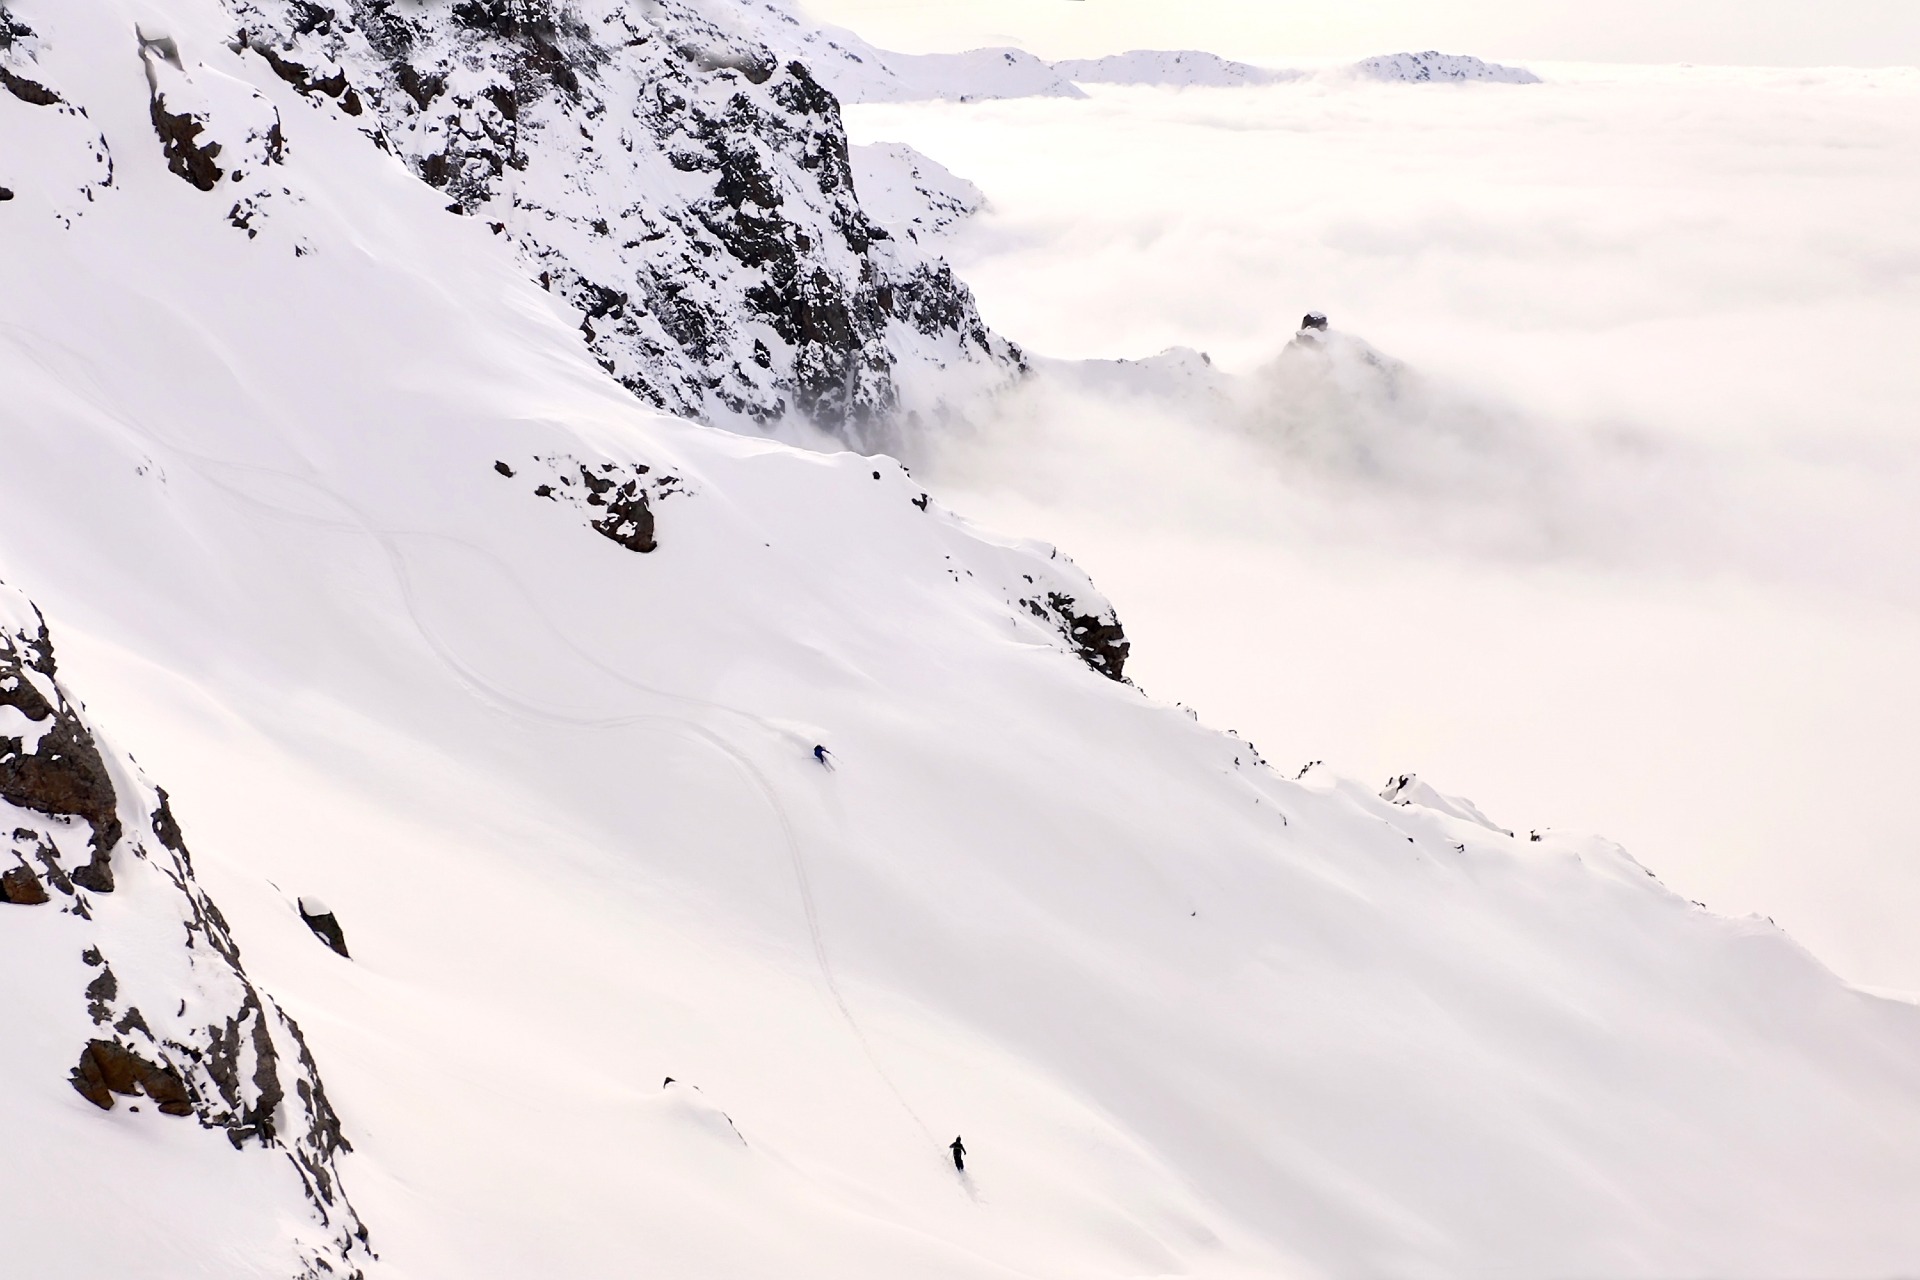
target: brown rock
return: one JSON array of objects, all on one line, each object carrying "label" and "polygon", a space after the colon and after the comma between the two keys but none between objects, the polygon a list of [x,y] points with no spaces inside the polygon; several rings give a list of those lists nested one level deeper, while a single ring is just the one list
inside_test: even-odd
[{"label": "brown rock", "polygon": [[45,903],[50,899],[44,888],[31,869],[25,866],[18,866],[0,874],[0,901],[20,905],[36,905]]},{"label": "brown rock", "polygon": [[157,1065],[132,1050],[111,1041],[91,1040],[69,1078],[76,1091],[103,1110],[111,1110],[114,1105],[113,1095],[135,1096],[144,1091],[164,1114],[179,1116],[193,1114],[191,1097],[183,1081],[171,1068]]}]

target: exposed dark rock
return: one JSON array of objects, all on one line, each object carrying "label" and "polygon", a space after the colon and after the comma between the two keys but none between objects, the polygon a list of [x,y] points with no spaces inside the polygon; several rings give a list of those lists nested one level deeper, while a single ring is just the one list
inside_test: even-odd
[{"label": "exposed dark rock", "polygon": [[31,869],[23,865],[12,868],[0,874],[0,901],[16,905],[39,905],[49,901],[49,895]]},{"label": "exposed dark rock", "polygon": [[647,464],[602,462],[596,468],[567,456],[534,458],[554,476],[554,481],[535,486],[534,495],[585,510],[591,529],[628,550],[646,554],[657,549],[654,502],[685,491],[677,475],[655,474]]},{"label": "exposed dark rock", "polygon": [[111,969],[98,960],[99,953],[94,950],[95,963],[101,963],[102,971],[89,984],[85,992],[87,998],[89,1015],[96,1026],[112,1021],[112,1006],[119,998],[118,982]]},{"label": "exposed dark rock", "polygon": [[[708,420],[767,424],[796,413],[863,450],[898,447],[904,388],[933,379],[921,397],[972,396],[1025,370],[1019,350],[987,331],[967,290],[941,262],[920,259],[869,220],[857,200],[839,103],[806,69],[727,29],[720,10],[674,0],[617,8],[589,26],[558,0],[463,0],[434,6],[355,0],[228,0],[275,71],[304,91],[331,94],[336,74],[352,80],[377,131],[457,213],[480,216],[514,242],[530,275],[583,312],[582,336],[598,362],[637,395],[666,410]],[[707,179],[664,197],[628,177],[666,166]],[[582,233],[608,246],[581,254]]]},{"label": "exposed dark rock", "polygon": [[189,112],[173,113],[166,109],[164,94],[156,92],[151,97],[150,114],[170,171],[203,191],[212,191],[225,173],[215,161],[223,148],[218,141],[197,142],[206,126]]},{"label": "exposed dark rock", "polygon": [[302,920],[317,937],[343,958],[351,958],[344,937],[344,932],[335,915],[329,909],[311,910],[305,899],[298,901],[297,908]]},{"label": "exposed dark rock", "polygon": [[[4,67],[0,67],[0,87],[4,87],[15,97],[31,105],[48,106],[60,104],[63,100],[59,94],[46,86],[11,71]],[[0,31],[5,28],[5,20],[0,18]]]},{"label": "exposed dark rock", "polygon": [[32,37],[34,33],[26,24],[12,17],[6,10],[4,5],[0,5],[0,53],[9,52],[17,42]]},{"label": "exposed dark rock", "polygon": [[349,83],[344,70],[336,70],[330,75],[319,75],[314,69],[284,56],[267,40],[257,37],[246,38],[242,47],[250,49],[264,59],[279,77],[304,96],[321,94],[336,100],[344,114],[358,117],[364,109],[360,95]]},{"label": "exposed dark rock", "polygon": [[1095,672],[1118,682],[1125,682],[1124,667],[1131,646],[1118,619],[1110,610],[1107,616],[1077,612],[1079,605],[1073,597],[1057,591],[1050,591],[1041,599],[1028,599],[1021,601],[1035,616],[1056,626],[1078,656]]},{"label": "exposed dark rock", "polygon": [[122,836],[115,792],[93,737],[69,706],[53,702],[28,673],[39,674],[51,687],[52,661],[42,622],[38,636],[31,639],[0,634],[0,705],[14,708],[28,719],[43,726],[30,753],[25,739],[0,737],[0,800],[53,817],[79,817],[92,827],[92,862],[72,873],[73,882],[97,892],[111,892],[114,883],[108,855]]},{"label": "exposed dark rock", "polygon": [[10,201],[15,198],[14,192],[10,189],[0,185],[0,202]]},{"label": "exposed dark rock", "polygon": [[135,1096],[144,1092],[164,1115],[186,1116],[194,1114],[191,1097],[184,1082],[172,1068],[156,1064],[140,1054],[116,1042],[95,1039],[89,1042],[69,1077],[76,1091],[102,1109],[113,1109],[114,1095]]}]

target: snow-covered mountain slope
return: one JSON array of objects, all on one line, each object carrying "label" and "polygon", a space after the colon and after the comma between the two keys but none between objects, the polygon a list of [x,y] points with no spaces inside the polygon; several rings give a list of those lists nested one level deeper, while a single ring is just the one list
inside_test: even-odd
[{"label": "snow-covered mountain slope", "polygon": [[[529,275],[580,311],[579,330],[602,366],[653,405],[712,421],[767,426],[792,416],[866,450],[898,445],[897,424],[956,411],[1019,373],[1020,353],[987,331],[949,268],[871,222],[858,203],[837,101],[803,67],[742,34],[742,15],[681,0],[632,6],[600,0],[463,0],[403,5],[303,0],[207,0],[160,10],[169,25],[146,62],[177,125],[176,171],[209,192],[233,181],[236,200],[204,202],[247,236],[262,235],[286,203],[325,196],[302,185],[298,164],[282,172],[276,131],[292,110],[335,116],[442,192],[447,211],[475,219],[512,246]],[[17,49],[72,109],[91,110],[96,80],[117,62],[95,54],[78,19],[33,3],[14,6],[20,21],[40,34]],[[98,176],[81,166],[64,201],[81,201]]]},{"label": "snow-covered mountain slope", "polygon": [[1204,51],[1135,50],[1098,58],[1057,61],[1051,65],[1056,72],[1077,83],[1123,84],[1181,87],[1238,87],[1278,83],[1302,78],[1306,73],[1297,70],[1273,69],[1232,61]]},{"label": "snow-covered mountain slope", "polygon": [[[362,118],[308,104],[250,53],[209,67],[195,0],[13,6],[47,41],[19,71],[75,107],[0,95],[0,232],[0,575],[45,609],[69,708],[164,782],[201,891],[217,900],[254,989],[298,1020],[346,1141],[332,1164],[379,1257],[351,1258],[370,1277],[1032,1277],[1418,1274],[1888,1275],[1920,1265],[1920,1010],[1848,990],[1776,929],[1695,909],[1606,842],[1548,833],[1531,842],[1316,771],[1289,781],[1252,749],[1125,685],[1126,643],[1108,604],[1061,554],[969,526],[888,459],[809,453],[651,413],[594,362],[562,300],[530,283],[514,246],[365,140]],[[134,938],[200,898],[164,879],[158,795],[129,773],[114,784],[129,853],[90,923],[48,904],[0,904],[8,1008],[42,1009],[0,1055],[6,1259],[29,1275],[187,1277],[299,1274],[295,1243],[330,1239],[281,1165],[178,1117],[96,1109],[68,1083],[84,1035],[85,928],[162,1040],[197,1043],[146,1004],[236,995],[241,978]],[[158,1190],[99,1214],[78,1198],[108,1168],[150,1171]],[[219,155],[178,119],[192,92],[222,111]],[[351,944],[341,957],[301,918],[323,900]],[[199,154],[223,167],[215,195],[176,174]],[[62,825],[60,865],[79,865],[82,833]],[[268,216],[228,225],[243,196]]]},{"label": "snow-covered mountain slope", "polygon": [[56,652],[42,616],[17,591],[0,583],[0,829],[10,833],[0,867],[0,961],[6,975],[9,1033],[0,1044],[0,1075],[7,1081],[7,1159],[0,1167],[9,1271],[22,1276],[150,1274],[153,1267],[180,1274],[209,1256],[231,1258],[234,1274],[354,1276],[370,1257],[366,1236],[340,1183],[336,1157],[349,1149],[297,1024],[249,980],[225,919],[200,886],[167,796],[92,728],[59,679]]},{"label": "snow-covered mountain slope", "polygon": [[987,205],[984,194],[977,186],[905,144],[881,142],[851,148],[851,162],[867,214],[896,237],[915,241],[943,236]]},{"label": "snow-covered mountain slope", "polygon": [[1400,83],[1421,83],[1443,81],[1484,81],[1513,84],[1539,84],[1539,77],[1527,69],[1487,62],[1472,56],[1427,51],[1419,53],[1406,52],[1369,58],[1354,65],[1350,71],[1359,78]]}]

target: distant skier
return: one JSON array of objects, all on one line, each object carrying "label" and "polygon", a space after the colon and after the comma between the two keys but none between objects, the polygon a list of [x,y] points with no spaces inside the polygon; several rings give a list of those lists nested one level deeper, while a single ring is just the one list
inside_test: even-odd
[{"label": "distant skier", "polygon": [[831,771],[834,767],[830,759],[831,753],[822,745],[816,745],[813,749],[814,758],[824,767]]},{"label": "distant skier", "polygon": [[950,1145],[955,1166],[957,1171],[964,1172],[964,1159],[966,1152],[961,1136],[957,1136]]}]

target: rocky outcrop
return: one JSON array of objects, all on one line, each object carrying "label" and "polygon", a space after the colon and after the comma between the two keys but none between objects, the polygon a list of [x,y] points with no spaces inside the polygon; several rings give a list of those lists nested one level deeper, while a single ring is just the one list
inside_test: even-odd
[{"label": "rocky outcrop", "polygon": [[1075,598],[1060,591],[1049,591],[1042,594],[1023,598],[1020,602],[1034,616],[1056,627],[1075,654],[1095,672],[1115,681],[1125,682],[1124,667],[1131,647],[1116,613],[1107,605],[1099,611],[1083,611]]},{"label": "rocky outcrop", "polygon": [[914,422],[944,415],[1024,369],[1019,351],[984,328],[968,290],[945,267],[869,219],[857,196],[838,102],[807,69],[680,0],[633,6],[610,0],[459,0],[451,5],[413,6],[381,0],[227,0],[239,20],[233,47],[323,109],[338,111],[446,195],[449,210],[482,219],[512,242],[531,275],[582,313],[582,335],[604,367],[638,395],[663,409],[713,422],[765,426],[795,414],[865,451],[897,447]]},{"label": "rocky outcrop", "polygon": [[[237,1149],[259,1146],[285,1153],[289,1198],[305,1205],[318,1227],[296,1246],[298,1275],[359,1276],[368,1236],[340,1185],[336,1157],[350,1149],[299,1028],[248,976],[224,918],[196,881],[184,839],[165,793],[145,781],[132,761],[105,746],[60,682],[49,632],[37,610],[15,591],[0,584],[0,830],[11,830],[1,854],[13,864],[0,873],[0,901],[39,911],[52,910],[59,925],[32,935],[49,952],[43,965],[17,966],[6,977],[16,984],[67,971],[76,952],[87,980],[72,992],[70,1085],[82,1098],[105,1111],[143,1094],[162,1115],[193,1120]],[[131,905],[99,912],[98,896],[125,892]],[[0,911],[0,930],[17,917]]]},{"label": "rocky outcrop", "polygon": [[297,910],[302,920],[318,939],[343,958],[351,958],[346,941],[344,931],[334,912],[316,899],[301,897],[297,903]]},{"label": "rocky outcrop", "polygon": [[[532,484],[533,495],[585,513],[590,529],[627,550],[647,554],[657,549],[654,502],[688,492],[678,475],[655,472],[648,464],[604,462],[590,465],[570,456],[534,457],[531,472],[543,478]],[[521,472],[501,461],[494,463],[496,472],[512,480]]]}]

